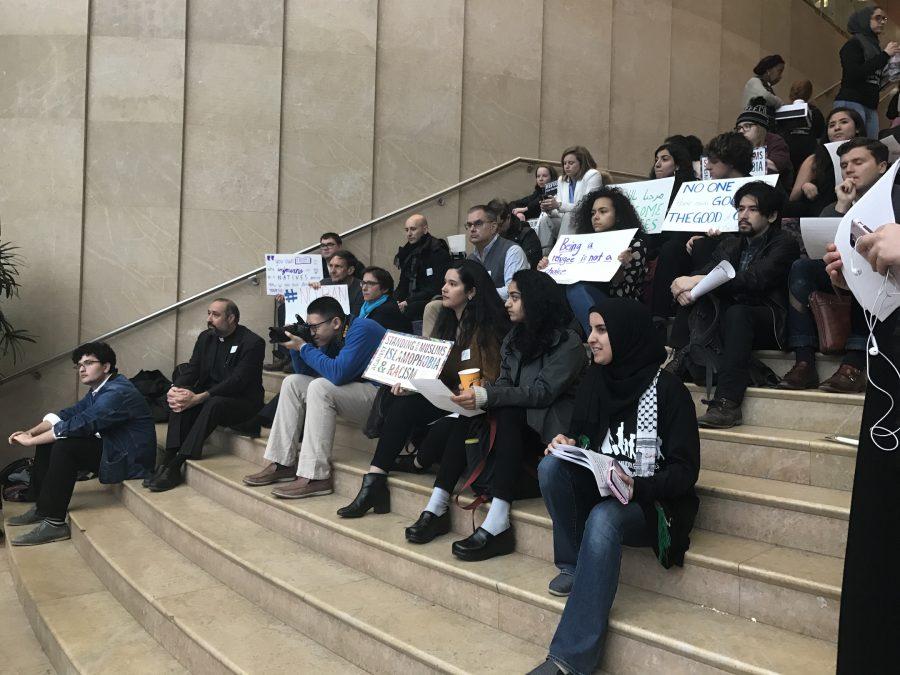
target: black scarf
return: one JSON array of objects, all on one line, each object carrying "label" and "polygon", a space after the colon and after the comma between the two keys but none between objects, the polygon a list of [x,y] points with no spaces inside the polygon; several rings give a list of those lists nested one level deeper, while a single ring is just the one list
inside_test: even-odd
[{"label": "black scarf", "polygon": [[[612,351],[612,362],[604,366],[591,363],[579,388],[571,425],[573,433],[586,436],[590,448],[597,448],[605,437],[612,422],[622,418],[636,408],[640,397],[650,385],[666,357],[663,341],[653,324],[649,309],[635,299],[605,299],[590,309],[590,313],[599,312],[605,323]],[[582,444],[582,438],[576,438],[577,443]]]}]

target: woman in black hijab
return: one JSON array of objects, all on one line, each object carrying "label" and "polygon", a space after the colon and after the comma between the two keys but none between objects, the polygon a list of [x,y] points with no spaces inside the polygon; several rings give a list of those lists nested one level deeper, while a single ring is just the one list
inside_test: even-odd
[{"label": "woman in black hijab", "polygon": [[550,582],[549,593],[559,596],[570,596],[550,647],[548,660],[532,673],[592,673],[600,661],[609,615],[617,587],[623,546],[652,546],[662,566],[682,565],[698,504],[694,489],[699,470],[699,437],[692,398],[680,379],[660,369],[666,354],[660,335],[653,328],[650,311],[635,300],[605,299],[589,311],[591,363],[578,390],[570,434],[556,436],[550,446],[574,445],[616,460],[622,468],[617,473],[624,484],[628,504],[601,495],[592,471],[547,453],[539,467],[540,488],[553,522],[554,558],[560,574]]}]

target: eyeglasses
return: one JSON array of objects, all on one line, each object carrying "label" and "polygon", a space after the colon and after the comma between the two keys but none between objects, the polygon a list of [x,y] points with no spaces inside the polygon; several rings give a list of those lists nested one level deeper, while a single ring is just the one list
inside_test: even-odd
[{"label": "eyeglasses", "polygon": [[307,324],[311,335],[316,335],[318,328],[324,324],[331,322],[327,320],[314,324]]},{"label": "eyeglasses", "polygon": [[471,222],[466,222],[464,226],[466,230],[479,229],[490,224],[492,224],[496,221],[484,220],[479,220],[481,219]]},{"label": "eyeglasses", "polygon": [[735,132],[742,133],[746,131],[750,131],[756,125],[748,123],[742,123],[742,124],[735,126]]},{"label": "eyeglasses", "polygon": [[873,16],[872,19],[879,23],[883,24],[888,22],[888,17],[886,16]]},{"label": "eyeglasses", "polygon": [[77,371],[92,365],[102,363],[98,360],[86,360],[73,365],[73,369]]},{"label": "eyeglasses", "polygon": [[380,286],[379,282],[377,281],[370,281],[364,280],[360,282],[360,286],[369,288],[370,287],[376,287]]}]

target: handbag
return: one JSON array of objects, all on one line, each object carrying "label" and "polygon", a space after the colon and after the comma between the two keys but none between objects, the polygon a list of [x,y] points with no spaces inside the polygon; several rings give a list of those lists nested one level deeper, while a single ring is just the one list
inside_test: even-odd
[{"label": "handbag", "polygon": [[373,439],[380,437],[388,411],[395,397],[391,393],[391,387],[382,384],[378,389],[363,430],[364,435],[368,438]]},{"label": "handbag", "polygon": [[851,295],[838,295],[821,291],[813,291],[809,297],[809,306],[815,321],[819,338],[819,350],[824,354],[835,354],[843,351],[850,333]]}]

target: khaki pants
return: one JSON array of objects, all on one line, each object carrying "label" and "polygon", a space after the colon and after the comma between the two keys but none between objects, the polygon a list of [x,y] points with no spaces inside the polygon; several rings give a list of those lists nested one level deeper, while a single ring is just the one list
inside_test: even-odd
[{"label": "khaki pants", "polygon": [[378,388],[369,382],[355,382],[340,386],[335,385],[323,377],[316,378],[294,374],[286,377],[282,383],[279,400],[264,456],[267,460],[283,465],[298,463],[297,475],[317,480],[329,477],[331,471],[330,464],[337,414],[361,427],[365,424]]}]

